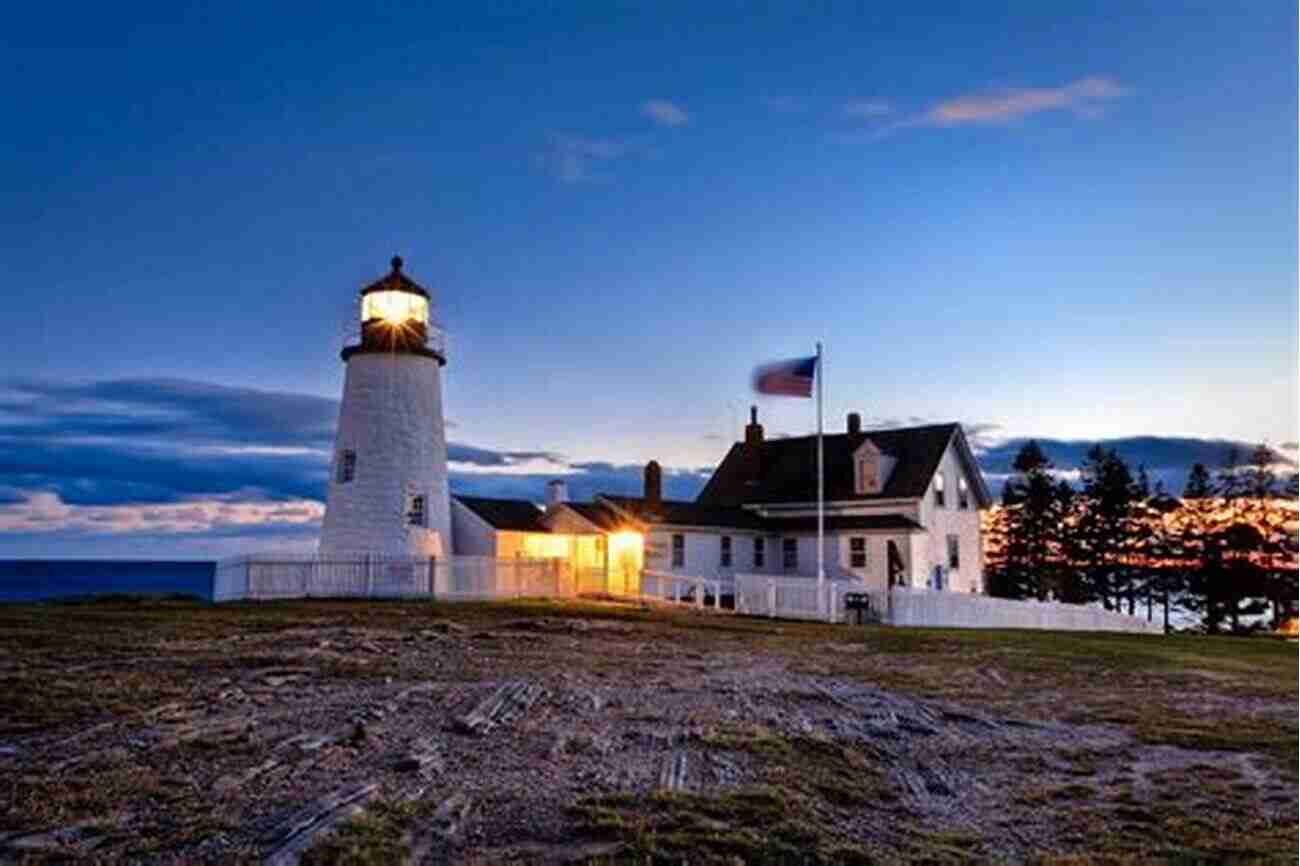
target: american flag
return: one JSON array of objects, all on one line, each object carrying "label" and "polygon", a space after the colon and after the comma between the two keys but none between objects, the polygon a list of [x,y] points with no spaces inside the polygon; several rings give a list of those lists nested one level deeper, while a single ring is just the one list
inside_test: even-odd
[{"label": "american flag", "polygon": [[753,377],[753,386],[756,392],[764,394],[811,398],[818,359],[816,355],[811,357],[785,360],[762,365],[755,369]]}]

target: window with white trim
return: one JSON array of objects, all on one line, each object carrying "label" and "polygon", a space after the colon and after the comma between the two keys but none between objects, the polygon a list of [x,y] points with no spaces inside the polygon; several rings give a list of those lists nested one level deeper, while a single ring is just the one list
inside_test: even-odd
[{"label": "window with white trim", "polygon": [[798,552],[797,539],[793,538],[785,538],[782,542],[782,563],[785,571],[793,571],[797,569],[798,565]]},{"label": "window with white trim", "polygon": [[959,570],[960,566],[959,536],[954,534],[948,534],[947,539],[948,567],[952,570]]},{"label": "window with white trim", "polygon": [[934,482],[934,505],[941,508],[945,507],[945,477],[943,472],[938,472],[935,477]]},{"label": "window with white trim", "polygon": [[968,484],[965,475],[960,475],[958,482],[958,509],[969,509],[969,495]]},{"label": "window with white trim", "polygon": [[673,534],[671,538],[671,567],[684,567],[685,542],[683,534]]},{"label": "window with white trim", "polygon": [[866,538],[862,536],[855,536],[849,538],[849,567],[855,569],[865,569],[867,566],[867,549]]},{"label": "window with white trim", "polygon": [[725,535],[720,537],[720,551],[719,564],[721,568],[730,568],[732,565],[732,536]]},{"label": "window with white trim", "polygon": [[765,539],[761,537],[754,538],[753,559],[753,567],[757,570],[765,567]]}]

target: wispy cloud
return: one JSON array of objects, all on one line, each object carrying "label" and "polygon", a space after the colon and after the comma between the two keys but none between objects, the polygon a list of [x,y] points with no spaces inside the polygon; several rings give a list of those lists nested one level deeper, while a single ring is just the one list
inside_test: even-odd
[{"label": "wispy cloud", "polygon": [[857,119],[877,118],[890,114],[893,107],[887,102],[879,100],[860,100],[846,103],[842,108],[842,114],[847,117]]},{"label": "wispy cloud", "polygon": [[1079,116],[1090,118],[1100,116],[1108,103],[1126,94],[1127,90],[1111,78],[1092,76],[1053,88],[1016,88],[962,95],[933,105],[922,114],[907,121],[905,125],[953,126],[969,124],[991,124],[1004,123],[1042,112],[1057,110],[1068,110]]},{"label": "wispy cloud", "polygon": [[640,107],[640,113],[658,125],[666,127],[679,127],[687,125],[690,121],[690,116],[683,108],[671,101],[662,99],[652,99],[642,103]]},{"label": "wispy cloud", "polygon": [[577,183],[608,178],[607,174],[598,170],[599,166],[628,155],[630,144],[624,139],[608,137],[593,137],[556,133],[548,135],[546,149],[538,159],[546,169],[560,180],[569,183]]}]

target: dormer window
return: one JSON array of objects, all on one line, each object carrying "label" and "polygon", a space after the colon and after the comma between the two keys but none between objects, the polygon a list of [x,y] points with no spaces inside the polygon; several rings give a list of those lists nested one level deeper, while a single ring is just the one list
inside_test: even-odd
[{"label": "dormer window", "polygon": [[945,477],[943,471],[936,474],[934,481],[934,502],[935,506],[941,508],[945,507]]},{"label": "dormer window", "polygon": [[860,496],[880,494],[895,462],[893,458],[881,452],[870,439],[866,439],[855,451],[853,456],[854,488],[855,494]]},{"label": "dormer window", "polygon": [[968,484],[964,474],[958,479],[958,509],[969,509],[969,497]]},{"label": "dormer window", "polygon": [[858,460],[858,477],[857,492],[863,495],[879,491],[876,462],[867,458]]}]

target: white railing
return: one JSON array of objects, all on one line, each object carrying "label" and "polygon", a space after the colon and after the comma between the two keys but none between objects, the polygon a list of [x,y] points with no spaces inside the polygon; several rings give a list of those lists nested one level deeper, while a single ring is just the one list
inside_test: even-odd
[{"label": "white railing", "polygon": [[1104,631],[1146,633],[1163,633],[1161,624],[1092,606],[1051,602],[1013,600],[974,594],[895,586],[891,592],[877,591],[872,592],[873,605],[884,612],[885,621],[893,625],[971,628],[1008,628],[1083,631]]},{"label": "white railing", "polygon": [[486,557],[419,558],[365,556],[361,557],[267,556],[251,555],[220,561],[215,571],[213,601],[286,599],[319,597],[426,598],[456,600],[485,600],[528,596],[567,597],[576,594],[572,578],[556,559],[497,559]]},{"label": "white railing", "polygon": [[819,594],[817,578],[812,577],[739,574],[735,576],[735,609],[737,613],[783,618],[838,622],[844,622],[844,594],[868,591],[865,583],[829,578],[823,581]]},{"label": "white railing", "polygon": [[667,603],[690,605],[702,609],[706,608],[716,611],[722,611],[721,600],[725,587],[724,581],[716,578],[709,578],[656,571],[646,570],[641,572],[638,596],[643,599]]}]

